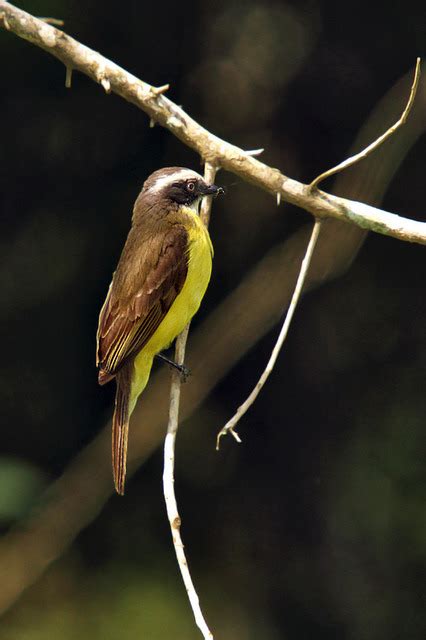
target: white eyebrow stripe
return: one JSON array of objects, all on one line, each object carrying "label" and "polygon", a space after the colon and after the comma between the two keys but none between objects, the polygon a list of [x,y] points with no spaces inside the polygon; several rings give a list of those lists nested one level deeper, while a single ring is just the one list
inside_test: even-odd
[{"label": "white eyebrow stripe", "polygon": [[177,180],[183,180],[191,178],[202,179],[202,176],[194,171],[186,169],[183,169],[159,178],[158,178],[153,185],[148,188],[151,193],[156,193],[163,189],[167,184],[171,184]]}]

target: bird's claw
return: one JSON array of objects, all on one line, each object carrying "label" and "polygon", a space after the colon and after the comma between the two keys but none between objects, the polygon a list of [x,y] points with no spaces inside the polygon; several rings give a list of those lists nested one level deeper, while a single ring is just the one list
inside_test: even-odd
[{"label": "bird's claw", "polygon": [[172,368],[178,371],[180,375],[181,383],[185,383],[191,374],[190,369],[183,364],[179,364],[167,357],[161,353],[157,353],[157,357],[167,363]]}]

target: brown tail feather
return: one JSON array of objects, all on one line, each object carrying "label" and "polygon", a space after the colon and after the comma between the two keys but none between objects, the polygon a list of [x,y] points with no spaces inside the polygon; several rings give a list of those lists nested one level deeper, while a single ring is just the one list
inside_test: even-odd
[{"label": "brown tail feather", "polygon": [[98,381],[100,385],[104,385],[106,384],[114,378],[114,374],[111,374],[104,370],[100,369],[98,375]]},{"label": "brown tail feather", "polygon": [[115,407],[112,424],[112,462],[114,482],[117,493],[123,496],[125,483],[129,424],[129,401],[131,380],[130,375],[130,365],[125,365],[116,375],[116,381],[117,387],[116,392]]}]

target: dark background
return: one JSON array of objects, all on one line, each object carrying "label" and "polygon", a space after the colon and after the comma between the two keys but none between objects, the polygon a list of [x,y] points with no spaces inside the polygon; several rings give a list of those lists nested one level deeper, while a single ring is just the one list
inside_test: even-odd
[{"label": "dark background", "polygon": [[[250,350],[184,426],[178,440],[177,487],[187,551],[206,616],[219,639],[420,639],[426,635],[424,562],[426,547],[424,449],[426,344],[423,247],[371,234],[347,274],[304,297],[274,374],[239,429],[244,443],[224,442],[221,454],[214,454],[215,434],[248,392],[265,364],[277,334],[277,327]],[[44,490],[97,434],[112,411],[113,388],[98,388],[94,357],[97,316],[129,227],[132,204],[147,174],[162,166],[181,165],[201,170],[197,156],[160,127],[149,128],[147,115],[75,72],[71,91],[64,88],[65,70],[57,59],[1,30],[1,226],[0,245],[1,401],[0,520],[3,532],[21,520]],[[65,31],[151,84],[171,83],[169,96],[214,133],[246,149],[265,147],[263,161],[304,182],[346,157],[356,134],[382,96],[407,72],[424,49],[426,22],[422,3],[296,2],[130,2],[116,3],[55,1],[19,3],[28,12],[65,19]],[[6,639],[131,638],[198,638],[174,558],[162,496],[162,455],[159,449],[129,482],[125,498],[112,497],[92,525],[82,532],[68,551],[2,619],[0,635]],[[216,252],[212,283],[195,323],[199,324],[273,244],[283,240],[310,217],[285,205],[277,208],[272,198],[222,171],[216,181],[228,187],[228,196],[214,205],[211,233]],[[425,138],[414,144],[386,192],[384,209],[424,220]],[[249,300],[246,314],[256,307],[256,300]]]}]

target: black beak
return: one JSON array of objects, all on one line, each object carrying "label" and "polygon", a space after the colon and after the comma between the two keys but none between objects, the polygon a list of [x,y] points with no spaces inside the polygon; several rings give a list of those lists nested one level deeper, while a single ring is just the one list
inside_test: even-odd
[{"label": "black beak", "polygon": [[205,196],[206,195],[211,195],[215,196],[220,195],[225,193],[224,189],[215,185],[209,185],[203,184],[205,185],[200,186],[200,191],[201,195]]}]

